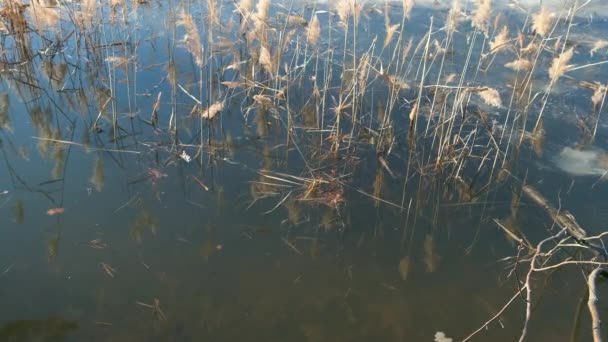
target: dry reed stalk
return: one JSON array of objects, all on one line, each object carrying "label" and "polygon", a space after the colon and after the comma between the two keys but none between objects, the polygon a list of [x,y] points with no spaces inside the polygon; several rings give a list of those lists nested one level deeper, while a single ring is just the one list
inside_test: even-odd
[{"label": "dry reed stalk", "polygon": [[533,31],[537,34],[541,36],[545,36],[551,32],[552,26],[552,21],[551,14],[546,7],[542,6],[538,13],[534,14],[532,17],[532,27]]},{"label": "dry reed stalk", "polygon": [[180,18],[177,22],[177,26],[182,26],[186,29],[186,34],[184,35],[183,42],[186,48],[193,55],[196,64],[201,68],[204,62],[203,51],[203,47],[201,41],[199,32],[197,26],[192,17],[189,13],[182,9],[180,14]]},{"label": "dry reed stalk", "polygon": [[320,23],[317,16],[315,15],[314,15],[309,24],[307,32],[307,40],[310,45],[315,46],[317,43],[320,37],[321,31]]},{"label": "dry reed stalk", "polygon": [[574,67],[574,65],[570,65],[568,64],[573,56],[574,52],[572,47],[565,51],[557,57],[553,59],[551,66],[548,71],[551,82],[555,82],[568,71]]},{"label": "dry reed stalk", "polygon": [[527,71],[532,69],[533,65],[533,63],[527,59],[523,58],[519,58],[504,65],[506,67],[512,69],[516,71]]},{"label": "dry reed stalk", "polygon": [[410,131],[414,128],[416,119],[418,114],[418,104],[416,101],[412,107],[410,112],[409,115],[409,127]]},{"label": "dry reed stalk", "polygon": [[474,13],[472,20],[472,26],[481,32],[483,32],[486,36],[488,35],[489,27],[488,21],[491,15],[491,0],[476,0],[477,4],[477,7]]}]

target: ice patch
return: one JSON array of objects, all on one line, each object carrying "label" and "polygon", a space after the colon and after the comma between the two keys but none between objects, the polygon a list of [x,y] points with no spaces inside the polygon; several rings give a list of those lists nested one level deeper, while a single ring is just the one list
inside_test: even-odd
[{"label": "ice patch", "polygon": [[608,173],[608,169],[607,156],[606,152],[597,149],[587,150],[577,150],[570,147],[564,147],[554,161],[557,167],[563,171],[574,176],[602,176]]}]

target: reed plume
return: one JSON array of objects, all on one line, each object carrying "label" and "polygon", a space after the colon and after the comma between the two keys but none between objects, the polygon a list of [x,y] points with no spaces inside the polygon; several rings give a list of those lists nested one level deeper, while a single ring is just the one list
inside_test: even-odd
[{"label": "reed plume", "polygon": [[551,14],[546,7],[542,6],[538,13],[534,14],[532,17],[532,27],[533,31],[537,34],[541,36],[545,36],[551,32],[552,25],[552,21]]},{"label": "reed plume", "polygon": [[598,84],[591,99],[593,104],[594,110],[597,110],[598,106],[602,103],[603,103],[605,97],[608,90],[608,85]]},{"label": "reed plume", "polygon": [[533,66],[532,62],[527,59],[523,58],[519,58],[504,65],[505,67],[518,71],[522,70],[523,71],[531,70]]},{"label": "reed plume", "polygon": [[224,103],[223,101],[219,101],[217,102],[216,102],[208,108],[203,110],[201,113],[201,116],[203,119],[210,120],[214,119],[223,109],[224,107]]},{"label": "reed plume", "polygon": [[207,0],[208,14],[208,19],[209,25],[219,25],[220,21],[219,15],[216,2],[215,0]]},{"label": "reed plume", "polygon": [[307,40],[310,45],[315,46],[319,40],[321,31],[320,24],[318,17],[314,15],[309,24],[307,32]]},{"label": "reed plume", "polygon": [[478,92],[478,94],[483,101],[488,105],[490,106],[499,108],[502,107],[502,103],[499,92],[496,89],[492,88],[486,88]]},{"label": "reed plume", "polygon": [[551,66],[548,71],[551,82],[555,82],[568,71],[573,68],[574,65],[570,65],[568,64],[573,56],[574,52],[572,47],[565,51],[559,56],[553,59]]},{"label": "reed plume", "polygon": [[509,31],[507,25],[505,25],[502,29],[499,34],[496,35],[494,39],[490,44],[490,49],[492,53],[497,53],[502,50],[506,49],[508,47],[509,37]]},{"label": "reed plume", "polygon": [[448,33],[450,34],[454,32],[462,18],[461,8],[460,4],[460,0],[454,0],[452,4],[451,8],[449,12],[446,25]]},{"label": "reed plume", "polygon": [[268,73],[273,74],[274,69],[273,67],[272,58],[269,50],[266,46],[262,45],[260,48],[259,62],[260,64]]},{"label": "reed plume", "polygon": [[489,25],[488,21],[491,15],[491,0],[477,0],[477,7],[474,13],[472,20],[472,26],[481,32],[483,32],[487,37],[489,29]]},{"label": "reed plume", "polygon": [[350,16],[352,7],[349,0],[339,0],[336,4],[336,12],[339,18],[342,25],[345,26],[348,24],[349,16]]},{"label": "reed plume", "polygon": [[590,51],[591,58],[592,57],[593,57],[596,52],[606,47],[608,47],[608,41],[606,40],[599,40],[595,42]]},{"label": "reed plume", "polygon": [[413,8],[415,4],[414,0],[403,0],[403,12],[405,17],[409,20],[411,15],[412,8]]},{"label": "reed plume", "polygon": [[390,25],[387,24],[386,27],[386,35],[383,47],[384,48],[388,47],[388,46],[392,40],[395,33],[396,33],[400,26],[400,24]]},{"label": "reed plume", "polygon": [[257,5],[256,8],[256,19],[262,22],[266,21],[268,16],[270,5],[270,0],[260,0]]}]

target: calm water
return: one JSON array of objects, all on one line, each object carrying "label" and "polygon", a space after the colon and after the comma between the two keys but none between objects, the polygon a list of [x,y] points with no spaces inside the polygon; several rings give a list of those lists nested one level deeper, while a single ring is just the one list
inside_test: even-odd
[{"label": "calm water", "polygon": [[[482,124],[464,123],[462,137],[479,131],[470,162],[462,164],[461,182],[447,174],[436,176],[419,162],[436,146],[430,137],[415,147],[408,143],[411,102],[417,97],[422,51],[414,51],[434,20],[433,38],[440,44],[447,9],[415,8],[398,43],[400,50],[411,36],[412,54],[401,73],[412,88],[399,91],[392,111],[382,105],[390,98],[389,88],[373,75],[361,103],[357,137],[345,138],[337,155],[331,153],[331,134],[342,81],[352,76],[352,56],[371,51],[374,68],[391,70],[391,48],[384,49],[384,5],[365,5],[355,41],[338,26],[338,20],[325,6],[293,5],[292,12],[309,19],[316,10],[323,29],[318,51],[306,47],[306,27],[296,25],[281,60],[297,77],[278,85],[251,62],[232,1],[218,3],[222,27],[212,28],[213,46],[207,41],[207,3],[154,1],[126,10],[103,3],[79,27],[71,21],[86,4],[71,3],[52,9],[61,18],[58,23],[28,8],[25,16],[38,31],[2,33],[0,101],[1,150],[0,189],[0,341],[431,341],[438,330],[459,341],[494,315],[518,290],[511,263],[500,260],[517,255],[517,247],[494,223],[510,216],[514,182],[492,181],[491,162],[478,166],[491,139]],[[540,152],[527,143],[507,158],[513,179],[526,179],[553,203],[569,210],[591,235],[603,231],[608,207],[606,184],[601,181],[608,122],[600,115],[595,142],[585,141],[581,121],[592,112],[591,92],[579,82],[606,81],[607,67],[600,65],[570,72],[554,85],[544,110],[544,140]],[[586,289],[583,273],[575,267],[537,275],[533,318],[528,340],[561,341],[589,339],[590,324],[584,312],[579,333],[572,335],[575,314]],[[491,86],[499,90],[504,106],[492,109],[476,97],[467,104],[470,111],[483,110],[499,131],[506,115],[515,73],[501,66],[514,58],[507,53],[494,56],[487,72],[467,69],[463,84]],[[482,51],[483,34],[474,35],[468,21],[461,22],[440,72],[434,63],[424,83],[435,84],[440,75],[461,74],[473,38],[478,42],[472,49],[476,64]],[[590,57],[591,46],[608,28],[601,19],[576,18],[567,43],[577,48],[571,64],[582,65],[606,60],[605,47]],[[524,320],[525,302],[519,299],[474,340],[517,340]],[[515,224],[535,243],[545,238],[551,223],[542,210],[525,201],[519,207]],[[596,151],[592,176],[572,174],[558,168],[563,147]],[[206,60],[200,69],[183,42],[184,27],[179,25],[181,8],[192,14],[199,28]],[[204,106],[224,98],[224,108],[211,124],[192,115],[198,100]],[[290,4],[271,5],[271,36],[280,35]],[[254,95],[274,94],[285,85],[285,100],[263,108],[255,105]],[[527,23],[522,14],[504,9],[501,20],[514,32]],[[329,83],[325,104],[312,100],[314,76]],[[259,83],[248,90],[226,86],[241,75]],[[543,94],[548,82],[545,75],[533,78],[531,91]],[[389,5],[391,23],[401,23],[401,4]],[[390,154],[378,148],[388,136]],[[534,101],[530,111],[537,114],[543,103]],[[544,56],[541,66],[546,69],[552,58]],[[243,61],[236,69],[225,68],[239,59]],[[340,128],[349,135],[353,121]],[[391,118],[390,125],[381,126],[385,114]],[[428,121],[422,117],[418,127],[422,132]],[[378,157],[385,155],[388,166],[384,168]]]}]

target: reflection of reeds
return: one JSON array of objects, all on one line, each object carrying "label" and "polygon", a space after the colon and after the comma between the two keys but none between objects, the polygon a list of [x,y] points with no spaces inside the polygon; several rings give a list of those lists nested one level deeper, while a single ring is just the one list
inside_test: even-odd
[{"label": "reflection of reeds", "polygon": [[24,221],[25,217],[25,213],[24,204],[22,200],[17,200],[13,208],[13,213],[15,222],[18,224],[22,224]]},{"label": "reflection of reeds", "polygon": [[424,263],[426,267],[426,272],[430,273],[434,272],[437,268],[439,264],[440,260],[440,256],[437,254],[435,241],[433,236],[430,234],[426,234],[423,246],[424,248]]},{"label": "reflection of reeds", "polygon": [[203,48],[198,28],[192,16],[184,10],[180,14],[180,19],[176,22],[180,26],[184,26],[186,33],[183,38],[183,43],[186,48],[191,53],[195,60],[195,63],[200,67],[202,67],[204,62],[203,52]]},{"label": "reflection of reeds", "polygon": [[55,149],[52,158],[55,163],[52,172],[52,179],[62,179],[65,166],[66,150],[65,145],[55,144]]},{"label": "reflection of reeds", "polygon": [[105,183],[105,179],[104,166],[103,159],[99,158],[98,157],[95,161],[90,179],[91,185],[92,183],[94,187],[97,192],[101,192],[103,188]]},{"label": "reflection of reeds", "polygon": [[131,235],[132,239],[140,244],[143,240],[143,234],[147,231],[151,232],[154,235],[156,235],[158,227],[158,223],[149,210],[145,209],[139,212],[133,225],[131,229]]},{"label": "reflection of reeds", "polygon": [[11,125],[9,113],[10,102],[9,101],[9,97],[8,93],[4,92],[3,92],[1,93],[0,94],[0,128],[5,129],[10,131],[11,129]]}]

